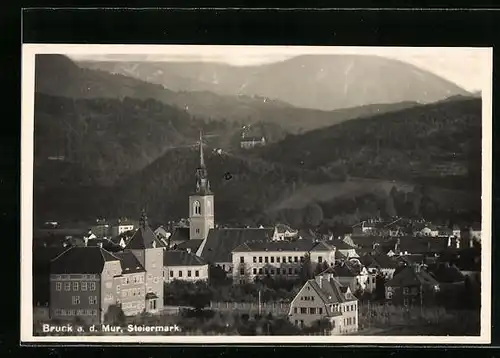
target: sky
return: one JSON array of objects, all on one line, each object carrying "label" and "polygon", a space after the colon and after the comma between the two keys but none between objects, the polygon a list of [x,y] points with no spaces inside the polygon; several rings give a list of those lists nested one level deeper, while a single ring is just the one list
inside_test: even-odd
[{"label": "sky", "polygon": [[274,46],[134,46],[119,45],[94,47],[90,45],[78,46],[72,45],[65,54],[76,60],[84,60],[169,61],[204,61],[225,63],[237,66],[256,65],[280,61],[303,54],[355,54],[376,55],[395,59],[412,64],[442,77],[469,91],[483,90],[484,85],[491,76],[490,61],[491,63],[491,50],[484,48],[446,48],[376,47],[338,47],[328,46],[316,47]]}]

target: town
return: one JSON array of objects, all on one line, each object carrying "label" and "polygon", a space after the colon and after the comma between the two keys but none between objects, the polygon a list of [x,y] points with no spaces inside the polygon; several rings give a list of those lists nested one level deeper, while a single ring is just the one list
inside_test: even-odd
[{"label": "town", "polygon": [[43,334],[41,327],[45,324],[76,322],[89,325],[178,324],[183,328],[179,334],[276,335],[366,335],[421,334],[452,335],[479,334],[481,271],[481,225],[474,222],[464,225],[437,226],[423,218],[369,218],[339,233],[321,230],[297,228],[278,222],[268,226],[229,227],[217,221],[215,195],[210,186],[202,142],[200,137],[198,168],[193,168],[193,192],[186,200],[190,217],[177,222],[151,223],[145,210],[135,218],[99,219],[94,222],[71,226],[57,221],[48,222],[34,230],[33,245],[33,299],[36,334]]}]

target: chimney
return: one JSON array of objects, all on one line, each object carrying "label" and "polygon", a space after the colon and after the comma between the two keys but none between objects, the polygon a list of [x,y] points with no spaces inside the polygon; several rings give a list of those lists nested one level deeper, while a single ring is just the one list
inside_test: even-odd
[{"label": "chimney", "polygon": [[189,255],[191,252],[191,248],[187,248],[186,250]]},{"label": "chimney", "polygon": [[322,288],[323,275],[322,277],[322,275],[318,275],[317,277],[316,275],[316,281],[320,288]]}]

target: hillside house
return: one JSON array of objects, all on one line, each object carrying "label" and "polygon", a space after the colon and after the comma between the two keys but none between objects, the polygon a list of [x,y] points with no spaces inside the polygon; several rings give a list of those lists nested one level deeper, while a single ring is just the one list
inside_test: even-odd
[{"label": "hillside house", "polygon": [[363,264],[368,270],[370,272],[375,275],[379,273],[384,276],[385,279],[388,280],[392,279],[394,275],[396,269],[400,266],[400,262],[390,257],[385,254],[375,254],[373,255],[366,255],[361,257],[360,260]]},{"label": "hillside house", "polygon": [[326,319],[330,323],[332,328],[330,332],[331,335],[337,335],[349,333],[353,333],[358,331],[358,300],[351,291],[349,287],[343,286],[335,278],[330,272],[324,272],[312,279],[307,281],[290,304],[289,319],[293,324],[303,327],[313,325],[320,320]]},{"label": "hillside house", "polygon": [[240,147],[243,149],[250,149],[255,147],[262,146],[266,145],[266,142],[265,137],[251,137],[243,136],[241,139],[240,143]]},{"label": "hillside house", "polygon": [[124,219],[118,219],[115,224],[111,226],[111,236],[114,237],[121,235],[121,234],[126,232],[133,231],[136,227],[137,229],[137,223],[133,221],[126,218]]}]

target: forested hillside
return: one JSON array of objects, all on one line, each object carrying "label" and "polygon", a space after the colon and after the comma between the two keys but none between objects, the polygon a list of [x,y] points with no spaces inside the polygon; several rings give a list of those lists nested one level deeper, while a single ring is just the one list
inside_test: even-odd
[{"label": "forested hillside", "polygon": [[328,172],[348,177],[378,178],[388,180],[421,181],[468,190],[479,190],[481,170],[481,137],[482,133],[481,100],[468,98],[448,101],[406,109],[396,112],[382,114],[368,118],[353,120],[319,130],[309,132],[302,135],[290,135],[283,141],[254,151],[254,154],[266,160],[303,168],[322,168]]}]

